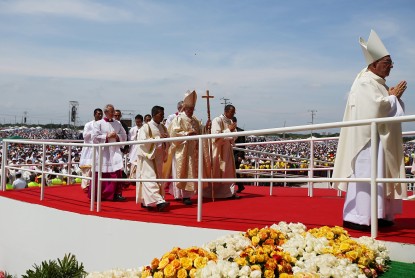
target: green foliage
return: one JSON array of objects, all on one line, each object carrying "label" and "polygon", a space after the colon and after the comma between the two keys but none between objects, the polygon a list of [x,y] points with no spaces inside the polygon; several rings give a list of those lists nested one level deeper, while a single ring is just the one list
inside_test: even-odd
[{"label": "green foliage", "polygon": [[61,260],[59,259],[51,261],[51,260],[42,262],[41,265],[33,265],[34,270],[30,269],[26,271],[26,275],[21,276],[24,278],[78,278],[85,277],[87,273],[84,271],[84,267],[82,263],[79,264],[74,255],[69,254],[65,254],[64,258]]}]

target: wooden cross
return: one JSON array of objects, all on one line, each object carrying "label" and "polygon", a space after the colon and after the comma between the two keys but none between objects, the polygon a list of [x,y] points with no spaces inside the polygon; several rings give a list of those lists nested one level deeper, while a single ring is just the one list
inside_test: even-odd
[{"label": "wooden cross", "polygon": [[[214,96],[209,95],[209,90],[207,90],[206,93],[206,95],[202,96],[202,98],[206,98],[207,102],[207,111],[208,121],[212,120],[211,119],[210,114],[210,98],[214,98]],[[209,132],[210,134],[210,129]]]},{"label": "wooden cross", "polygon": [[[210,114],[210,98],[214,98],[214,96],[210,96],[209,94],[209,90],[207,90],[206,93],[206,95],[202,96],[202,98],[206,98],[207,102],[207,111],[208,121],[209,123],[211,119]],[[212,149],[211,139],[208,139],[208,146],[211,163],[213,162]],[[212,197],[212,201],[214,201],[214,192],[213,183],[210,183],[211,187]],[[209,125],[208,132],[210,135],[211,131],[211,125]],[[212,167],[211,166],[210,177],[213,177]]]}]

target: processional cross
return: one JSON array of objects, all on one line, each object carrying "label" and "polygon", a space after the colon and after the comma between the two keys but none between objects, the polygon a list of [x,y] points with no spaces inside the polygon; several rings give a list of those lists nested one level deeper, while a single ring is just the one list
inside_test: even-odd
[{"label": "processional cross", "polygon": [[[210,124],[209,125],[207,130],[209,135],[211,132],[211,125],[210,106],[210,99],[215,97],[210,95],[209,94],[209,90],[207,90],[206,93],[206,95],[203,95],[202,98],[205,98],[207,102],[207,116],[208,120],[206,121]],[[211,139],[208,139],[209,155],[212,164],[213,161]],[[213,183],[211,183],[212,195],[212,201],[214,201],[214,192]],[[212,179],[212,172],[213,174],[212,167],[211,165],[211,169],[210,174]]]}]

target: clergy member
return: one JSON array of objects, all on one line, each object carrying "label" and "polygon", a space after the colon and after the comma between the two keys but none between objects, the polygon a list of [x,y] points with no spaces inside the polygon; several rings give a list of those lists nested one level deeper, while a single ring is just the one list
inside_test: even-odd
[{"label": "clergy member", "polygon": [[[235,107],[230,104],[225,106],[223,114],[213,119],[211,131],[212,134],[220,134],[224,133],[230,135],[226,137],[212,139],[212,178],[236,178],[235,164],[234,159],[233,148],[234,142],[237,136],[232,136],[232,133],[236,131],[237,124],[232,120],[236,112]],[[216,182],[211,185],[204,188],[203,196],[207,198],[211,197],[214,198],[230,198],[239,199],[240,197],[235,194],[235,186],[234,182]]]},{"label": "clergy member", "polygon": [[[166,128],[162,123],[164,116],[164,108],[160,106],[154,106],[151,111],[152,115],[152,119],[140,128],[138,140],[147,140],[148,143],[138,145],[137,175],[137,179],[158,179],[162,178],[163,163],[167,157],[168,143],[155,143],[151,142],[151,139],[168,138],[168,132]],[[141,196],[142,203],[141,206],[150,209],[155,208],[159,211],[165,211],[170,204],[164,200],[164,188],[161,182],[154,181],[149,182],[137,182]]]},{"label": "clergy member", "polygon": [[[104,111],[105,117],[101,120],[95,122],[93,127],[92,136],[93,143],[98,144],[120,142],[125,142],[127,138],[127,135],[123,127],[119,121],[113,119],[115,110],[112,104],[105,105]],[[109,146],[102,149],[102,178],[109,178],[114,179],[122,177],[123,161],[123,154],[122,154],[119,146]],[[122,195],[122,183],[113,181],[102,181],[102,187],[101,198],[104,200],[123,201],[127,200]],[[96,165],[96,173],[99,169],[98,161],[99,157],[95,156],[97,160]],[[88,195],[91,196],[91,190],[89,190]]]},{"label": "clergy member", "polygon": [[[367,65],[357,76],[351,88],[348,98],[343,121],[400,116],[404,115],[404,106],[401,97],[406,88],[406,82],[402,81],[396,87],[390,88],[386,85],[385,80],[393,66],[391,57],[377,34],[372,30],[367,42],[360,37],[360,43]],[[345,127],[341,129],[333,176],[335,178],[369,178],[371,172],[370,168],[371,154],[371,129],[370,125],[363,126]],[[378,147],[378,157],[377,166],[378,178],[405,178],[402,142],[402,132],[400,123],[383,123],[377,125]],[[371,188],[369,182],[350,182],[348,183],[334,183],[337,187],[343,190],[347,190],[343,212],[343,227],[359,230],[369,230],[371,221]],[[406,198],[406,185],[399,183],[378,183],[378,226],[383,227],[393,225],[394,215],[402,212],[402,198]]]},{"label": "clergy member", "polygon": [[[130,179],[134,179],[136,177],[137,159],[137,155],[138,145],[131,145],[129,151],[130,172],[129,177]],[[135,123],[136,125],[130,129],[129,134],[129,141],[134,141],[138,140],[138,136],[140,128],[143,126],[143,117],[140,113],[135,116]]]},{"label": "clergy member", "polygon": [[[91,172],[92,165],[93,147],[82,147],[80,158],[79,166],[82,172],[82,176],[87,177],[92,177],[92,170]],[[86,123],[84,127],[83,133],[82,133],[85,144],[92,144],[92,136],[93,126],[95,122],[101,120],[103,116],[103,110],[97,107],[94,111],[94,120]],[[88,188],[90,184],[90,180],[86,179],[82,179],[81,186],[84,192],[88,192]]]},{"label": "clergy member", "polygon": [[[171,175],[173,178],[182,179],[192,179],[198,177],[198,140],[186,140],[186,136],[192,136],[204,133],[204,128],[199,120],[193,115],[197,98],[197,93],[194,91],[188,91],[185,95],[183,102],[183,111],[178,114],[172,121],[169,127],[169,131],[170,137],[180,137],[184,140],[172,142],[169,152],[169,158],[166,163],[163,176],[167,178]],[[170,188],[170,193],[175,197],[173,198],[181,200],[186,205],[192,205],[191,197],[197,192],[197,182],[174,182]],[[210,167],[209,157],[207,149],[207,144],[203,144],[205,150],[203,155],[204,159],[203,168],[205,177],[209,177]],[[210,122],[206,122],[206,127],[210,126]]]}]

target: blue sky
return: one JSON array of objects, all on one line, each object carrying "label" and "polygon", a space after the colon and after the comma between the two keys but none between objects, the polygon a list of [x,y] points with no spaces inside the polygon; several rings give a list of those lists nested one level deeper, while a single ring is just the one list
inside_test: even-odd
[{"label": "blue sky", "polygon": [[[216,97],[211,101],[212,118],[223,111],[223,97],[236,106],[239,126],[248,130],[308,124],[311,120],[311,110],[316,110],[314,123],[341,121],[348,91],[355,76],[365,65],[358,41],[359,36],[367,39],[372,28],[376,30],[396,63],[387,82],[391,87],[401,80],[408,80],[408,89],[403,98],[406,103],[407,114],[415,114],[414,100],[415,38],[415,2],[411,0],[379,1],[331,1],[327,0],[257,1],[179,1],[173,0],[157,1],[21,0],[0,1],[0,91],[0,123],[21,122],[26,111],[28,123],[69,123],[69,101],[79,101],[78,113],[80,125],[91,120],[93,109],[111,103],[125,112],[147,114],[154,105],[165,106],[166,115],[173,113],[178,102],[187,90],[196,90],[200,96],[207,90]],[[199,97],[195,114],[206,121],[206,103]]]}]

